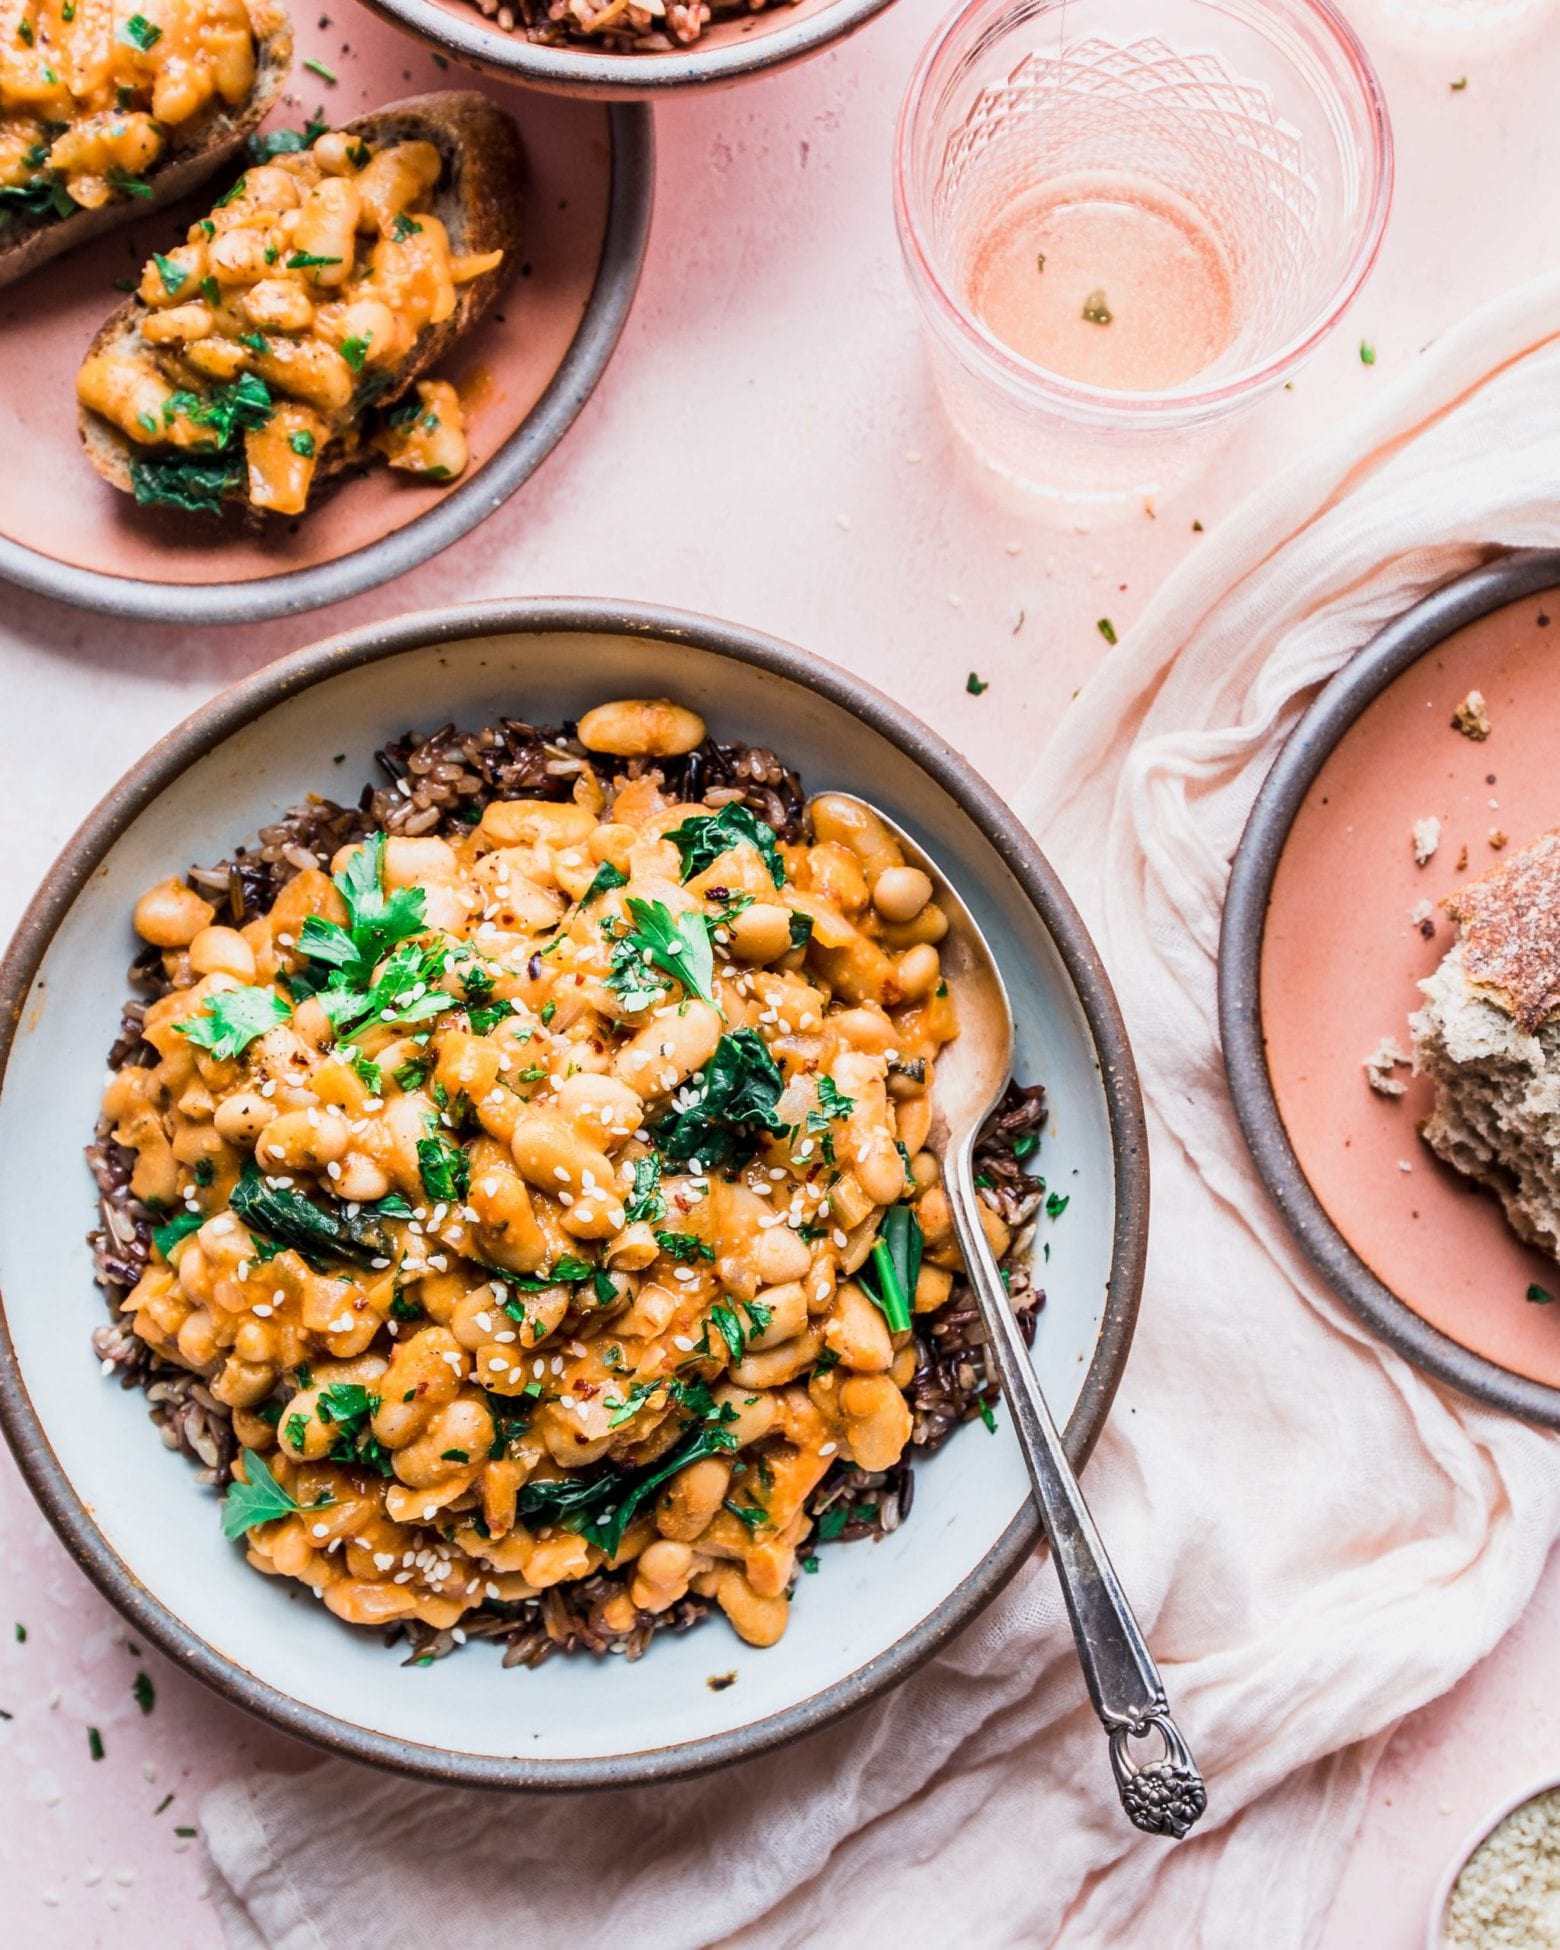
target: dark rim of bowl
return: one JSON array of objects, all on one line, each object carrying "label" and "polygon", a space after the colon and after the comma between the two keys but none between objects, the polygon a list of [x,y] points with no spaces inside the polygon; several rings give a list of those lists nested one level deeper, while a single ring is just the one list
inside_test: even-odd
[{"label": "dark rim of bowl", "polygon": [[451,545],[482,522],[533,474],[561,440],[599,383],[627,320],[643,266],[650,228],[654,177],[654,132],[648,109],[621,102],[607,107],[612,172],[601,254],[583,316],[564,357],[531,412],[473,477],[450,490],[429,510],[378,540],[327,562],[246,581],[203,584],[169,584],[73,566],[0,535],[0,579],[78,608],[143,621],[209,625],[256,622],[305,612],[383,586]]},{"label": "dark rim of bowl", "polygon": [[1334,675],[1305,712],[1283,747],[1256,798],[1233,862],[1221,931],[1218,979],[1220,1025],[1227,1079],[1237,1116],[1258,1171],[1300,1246],[1340,1298],[1396,1351],[1444,1384],[1530,1422],[1560,1428],[1560,1390],[1521,1376],[1466,1348],[1428,1323],[1371,1271],[1343,1237],[1313,1189],[1289,1141],[1268,1070],[1261,1012],[1262,946],[1273,883],[1294,819],[1325,761],[1365,709],[1406,669],[1462,628],[1511,603],[1560,586],[1560,552],[1518,551],[1434,591],[1381,632]]},{"label": "dark rim of bowl", "polygon": [[773,0],[760,12],[749,16],[753,31],[747,38],[714,46],[694,45],[668,52],[643,54],[599,52],[577,46],[549,47],[530,42],[489,22],[472,4],[467,19],[432,0],[363,0],[370,11],[409,34],[484,72],[554,93],[600,99],[648,101],[702,86],[717,86],[753,77],[809,56],[849,36],[892,4],[894,0],[832,0],[816,12],[786,23],[784,0]]},{"label": "dark rim of bowl", "polygon": [[[159,794],[194,762],[284,700],[348,669],[475,636],[562,633],[626,635],[682,644],[790,681],[852,714],[910,757],[965,809],[1014,877],[1056,945],[1089,1025],[1107,1104],[1116,1179],[1112,1262],[1099,1334],[1066,1436],[1068,1453],[1081,1468],[1100,1432],[1125,1364],[1141,1295],[1148,1226],[1148,1153],[1142,1100],[1123,1020],[1097,951],[1053,871],[1014,814],[962,758],[905,710],[852,676],[778,639],[702,615],[626,601],[536,598],[476,604],[374,624],[294,653],[219,694],[161,740],[110,791],[67,844],[34,897],[0,966],[0,1089],[27,996],[54,934],[113,844]],[[690,1776],[778,1747],[873,1699],[928,1659],[1004,1587],[1040,1540],[1039,1518],[1026,1504],[969,1579],[901,1638],[849,1677],[790,1707],[729,1732],[640,1753],[586,1759],[539,1761],[445,1751],[359,1727],[296,1700],[254,1677],[195,1635],[137,1580],[93,1524],[52,1451],[27,1393],[0,1295],[0,1422],[32,1491],[77,1563],[118,1609],[184,1667],[221,1695],[294,1735],[343,1756],[453,1785],[556,1789],[614,1787]]]}]

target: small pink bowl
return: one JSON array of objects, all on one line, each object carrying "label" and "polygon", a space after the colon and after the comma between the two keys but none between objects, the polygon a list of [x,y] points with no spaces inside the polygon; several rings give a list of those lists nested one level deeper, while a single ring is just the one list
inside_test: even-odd
[{"label": "small pink bowl", "polygon": [[1444,1927],[1445,1915],[1453,1888],[1472,1856],[1502,1821],[1532,1800],[1560,1786],[1560,1775],[1551,1774],[1527,1786],[1498,1805],[1465,1835],[1449,1867],[1439,1882],[1430,1908],[1426,1930],[1426,1950],[1445,1950]]}]

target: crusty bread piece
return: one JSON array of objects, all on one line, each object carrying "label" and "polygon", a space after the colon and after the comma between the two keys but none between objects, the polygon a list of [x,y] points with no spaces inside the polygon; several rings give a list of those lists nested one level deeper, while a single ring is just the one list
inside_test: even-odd
[{"label": "crusty bread piece", "polygon": [[235,111],[219,103],[203,115],[171,129],[168,149],[144,178],[152,195],[114,198],[96,210],[80,209],[37,225],[14,224],[0,233],[0,287],[6,286],[74,246],[190,193],[230,161],[275,106],[292,65],[293,38],[290,20],[276,0],[249,0],[248,9],[257,44],[257,64],[254,88],[248,101]]},{"label": "crusty bread piece", "polygon": [[1420,984],[1426,1004],[1410,1018],[1416,1070],[1436,1083],[1435,1105],[1421,1132],[1440,1158],[1497,1193],[1518,1236],[1560,1260],[1560,957],[1560,832],[1549,832],[1443,901],[1459,926],[1459,937],[1433,975]]},{"label": "crusty bread piece", "polygon": [[[454,254],[478,254],[500,249],[506,253],[502,266],[457,289],[455,309],[446,321],[425,331],[391,386],[375,397],[376,409],[394,404],[471,326],[492,301],[518,260],[526,158],[512,117],[478,93],[449,91],[414,97],[340,126],[375,146],[410,140],[425,140],[439,149],[446,167],[432,195],[433,213],[444,223]],[[77,416],[85,453],[98,473],[115,488],[133,494],[130,460],[138,450],[120,429],[83,406]],[[148,308],[134,294],[117,307],[94,338],[88,353],[138,352],[146,347],[139,330]],[[323,454],[315,479],[315,492],[360,457],[346,443],[333,441]],[[242,505],[248,500],[241,487],[226,498]]]}]

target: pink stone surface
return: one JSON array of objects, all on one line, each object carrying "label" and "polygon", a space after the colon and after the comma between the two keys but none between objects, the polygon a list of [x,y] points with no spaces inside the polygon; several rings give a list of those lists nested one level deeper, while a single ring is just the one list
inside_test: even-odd
[{"label": "pink stone surface", "polygon": [[[271,656],[350,624],[473,597],[536,592],[635,596],[731,615],[802,643],[882,686],[934,722],[1003,790],[1014,789],[1078,689],[1111,652],[1095,623],[1109,616],[1122,640],[1161,579],[1257,485],[1464,313],[1553,261],[1543,199],[1560,180],[1560,35],[1459,45],[1385,34],[1366,0],[1343,0],[1382,65],[1399,134],[1399,196],[1379,265],[1336,336],[1294,385],[1263,406],[1203,481],[1118,526],[1053,524],[991,505],[957,470],[929,388],[891,231],[888,163],[893,116],[914,58],[939,16],[941,0],[905,0],[840,51],[750,87],[660,111],[660,194],[647,276],[616,363],[569,438],[527,489],[445,556],[366,599],[295,622],[223,631],[158,629],[90,617],[8,590],[0,610],[0,717],[13,789],[31,815],[8,823],[0,853],[0,935],[8,932],[60,844],[109,782],[187,710]],[[197,1844],[176,1838],[206,1786],[260,1763],[306,1765],[309,1755],[220,1704],[153,1652],[134,1654],[0,1457],[0,1709],[0,1869],[6,1950],[212,1950],[219,1940]],[[1523,1628],[1450,1697],[1409,1720],[1393,1742],[1321,1950],[1409,1950],[1423,1941],[1424,1909],[1449,1848],[1484,1807],[1560,1756],[1560,1725],[1545,1653],[1560,1617],[1560,1575],[1552,1569]],[[139,1664],[156,1683],[156,1711],[143,1717],[130,1691]],[[26,380],[0,359],[0,410]],[[105,1760],[89,1759],[87,1726],[101,1728]],[[964,689],[972,668],[991,684],[978,698]]]}]

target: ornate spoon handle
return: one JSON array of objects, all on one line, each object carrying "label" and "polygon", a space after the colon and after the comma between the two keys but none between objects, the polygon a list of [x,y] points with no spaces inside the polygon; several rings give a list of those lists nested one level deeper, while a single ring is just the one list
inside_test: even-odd
[{"label": "ornate spoon handle", "polygon": [[[1058,1571],[1090,1697],[1108,1736],[1113,1770],[1124,1811],[1138,1828],[1180,1839],[1206,1811],[1206,1786],[1169,1711],[1162,1680],[1093,1522],[1036,1377],[978,1216],[969,1141],[949,1146],[942,1164],[954,1227],[979,1305]],[[1156,1732],[1164,1750],[1141,1760],[1131,1744]]]}]

